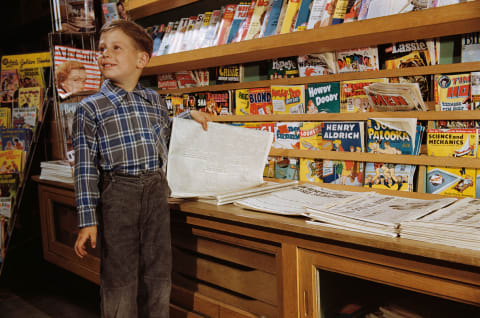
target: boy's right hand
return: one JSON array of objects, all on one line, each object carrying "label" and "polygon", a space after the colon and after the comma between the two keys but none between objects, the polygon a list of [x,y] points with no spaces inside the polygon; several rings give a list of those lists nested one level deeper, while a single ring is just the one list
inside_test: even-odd
[{"label": "boy's right hand", "polygon": [[77,238],[74,249],[76,254],[81,258],[82,258],[88,254],[86,248],[87,241],[90,240],[91,247],[94,248],[96,247],[97,231],[97,226],[89,226],[81,229],[80,230],[78,235]]}]

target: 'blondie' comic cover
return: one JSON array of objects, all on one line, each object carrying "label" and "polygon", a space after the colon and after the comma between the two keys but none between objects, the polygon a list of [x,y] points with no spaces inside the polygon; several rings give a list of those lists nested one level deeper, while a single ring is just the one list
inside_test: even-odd
[{"label": "'blondie' comic cover", "polygon": [[[477,157],[478,143],[478,129],[429,129],[427,132],[427,154],[431,156],[456,157]],[[427,166],[426,189],[427,193],[431,193],[467,197],[475,197],[476,179],[476,174],[475,169],[471,168],[443,167],[433,166]]]},{"label": "'blondie' comic cover", "polygon": [[272,100],[271,95],[271,90],[269,86],[265,88],[252,88],[248,89],[249,93],[250,114],[259,115],[265,115],[272,114],[273,112]]},{"label": "'blondie' comic cover", "polygon": [[274,114],[300,114],[304,113],[305,107],[305,92],[304,85],[288,85],[284,86],[276,85],[272,85],[271,88],[272,101],[273,111]]},{"label": "'blondie' comic cover", "polygon": [[[376,118],[367,120],[367,148],[369,153],[373,153],[397,155],[407,155],[418,154],[420,147],[421,133],[416,131],[422,129],[417,127],[416,118]],[[405,191],[413,191],[413,178],[415,170],[415,166],[389,163],[375,162],[376,163],[368,162],[365,166],[365,179],[364,186],[376,189],[387,189]]]},{"label": "'blondie' comic cover", "polygon": [[[322,141],[322,150],[353,152],[364,152],[364,122],[324,122],[321,129]],[[330,183],[359,186],[363,185],[363,177],[364,171],[362,162],[352,161],[348,160],[340,161],[324,160],[323,165],[323,183]]]},{"label": "'blondie' comic cover", "polygon": [[340,86],[339,82],[332,82],[330,83],[313,83],[307,84],[306,89],[306,113],[340,113]]},{"label": "'blondie' comic cover", "polygon": [[470,85],[471,81],[470,77],[470,73],[464,73],[460,74],[444,74],[446,75],[436,74],[434,78],[434,87],[435,105],[437,111],[473,110],[472,109],[470,97]]}]

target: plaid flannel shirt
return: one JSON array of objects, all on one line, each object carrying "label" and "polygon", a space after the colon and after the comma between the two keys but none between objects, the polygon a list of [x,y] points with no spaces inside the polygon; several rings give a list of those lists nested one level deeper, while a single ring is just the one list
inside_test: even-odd
[{"label": "plaid flannel shirt", "polygon": [[[74,171],[76,202],[79,227],[98,225],[96,210],[100,195],[99,186],[99,171],[108,172],[116,172],[135,176],[147,172],[157,171],[166,167],[168,152],[168,143],[170,135],[171,123],[165,101],[153,90],[145,88],[138,84],[132,92],[128,92],[106,80],[103,84],[100,92],[84,99],[79,105],[75,114],[73,126],[73,143],[75,154],[75,167]],[[185,118],[192,118],[187,112],[180,115]]]}]

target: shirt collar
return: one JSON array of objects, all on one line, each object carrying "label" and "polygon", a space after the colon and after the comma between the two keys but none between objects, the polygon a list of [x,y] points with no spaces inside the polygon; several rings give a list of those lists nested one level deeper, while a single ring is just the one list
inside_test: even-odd
[{"label": "shirt collar", "polygon": [[[101,89],[101,92],[111,101],[113,105],[117,108],[121,105],[123,100],[125,96],[128,92],[112,83],[111,80],[108,79],[103,82]],[[131,93],[135,94],[141,97],[149,102],[154,105],[155,103],[155,98],[151,91],[146,89],[139,82]]]}]

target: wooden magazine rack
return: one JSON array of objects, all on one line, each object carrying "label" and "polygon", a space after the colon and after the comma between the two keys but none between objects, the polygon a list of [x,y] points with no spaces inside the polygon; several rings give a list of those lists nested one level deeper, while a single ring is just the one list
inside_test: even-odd
[{"label": "wooden magazine rack", "polygon": [[[230,205],[219,207],[193,201],[172,204],[172,243],[174,247],[173,285],[171,307],[171,317],[322,317],[330,309],[363,296],[381,300],[383,296],[414,296],[433,307],[445,307],[457,316],[476,316],[480,311],[480,251],[469,250],[399,238],[390,238],[341,230],[319,228],[306,223],[304,219],[249,211]],[[191,51],[154,57],[144,71],[145,75],[257,61],[273,58],[331,51],[395,42],[438,37],[480,31],[480,0],[455,5],[338,25]],[[38,180],[41,197],[49,202],[41,204],[44,232],[44,253],[56,263],[98,283],[98,258],[92,256],[79,260],[74,258],[72,240],[76,231],[72,216],[64,211],[67,204],[73,214],[75,209],[70,187],[54,190],[60,185]],[[480,61],[402,69],[237,83],[185,89],[164,90],[159,93],[179,94],[195,92],[349,80],[373,78],[480,71]],[[386,117],[416,118],[431,125],[435,120],[480,120],[480,111],[450,112],[413,112],[281,115],[219,116],[213,120],[220,122],[347,121]],[[427,165],[480,168],[480,160],[472,158],[448,158],[427,156],[423,150],[420,156],[272,149],[270,154],[276,156],[381,162],[417,165],[423,174]],[[195,1],[129,0],[128,5],[132,16],[137,19]],[[384,191],[379,192],[415,198],[439,198],[434,194]],[[329,188],[371,192],[368,188],[325,184]],[[61,234],[63,243],[55,244]]]}]

